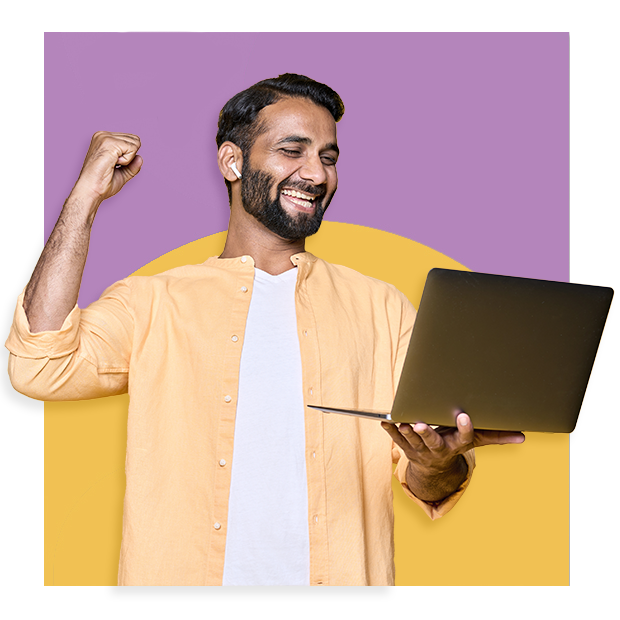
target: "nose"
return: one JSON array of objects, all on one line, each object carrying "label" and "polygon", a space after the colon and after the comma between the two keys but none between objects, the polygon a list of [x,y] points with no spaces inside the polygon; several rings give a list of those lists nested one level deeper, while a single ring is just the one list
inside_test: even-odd
[{"label": "nose", "polygon": [[307,157],[304,161],[302,166],[299,171],[299,174],[302,179],[309,181],[315,185],[321,185],[327,182],[327,175],[323,164],[318,154]]}]

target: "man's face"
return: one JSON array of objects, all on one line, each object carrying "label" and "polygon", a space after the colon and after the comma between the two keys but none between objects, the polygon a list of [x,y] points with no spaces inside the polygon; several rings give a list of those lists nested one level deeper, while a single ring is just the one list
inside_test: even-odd
[{"label": "man's face", "polygon": [[289,240],[299,240],[316,233],[320,226],[323,215],[337,188],[336,162],[338,158],[338,149],[336,141],[336,124],[328,110],[305,99],[287,98],[264,108],[259,115],[259,120],[267,128],[256,139],[251,149],[250,156],[244,160],[242,173],[241,194],[244,209],[267,228],[282,238]]}]

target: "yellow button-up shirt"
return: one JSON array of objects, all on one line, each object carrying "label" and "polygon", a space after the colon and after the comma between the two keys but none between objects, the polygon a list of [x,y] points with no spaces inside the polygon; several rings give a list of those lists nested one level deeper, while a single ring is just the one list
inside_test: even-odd
[{"label": "yellow button-up shirt", "polygon": [[[20,297],[6,347],[11,351],[9,370],[14,387],[26,395],[43,400],[79,400],[129,392],[126,479],[119,585],[221,585],[223,572],[240,359],[254,278],[254,259],[246,256],[229,259],[210,258],[203,264],[180,267],[156,276],[128,278],[109,287],[99,300],[81,311],[76,305],[59,331],[31,334]],[[391,481],[393,467],[407,494],[434,519],[451,509],[466,487],[470,477],[453,495],[438,503],[423,503],[408,490],[405,479],[407,460],[376,421],[340,415],[328,415],[305,408],[305,426],[311,585],[394,585],[393,515]],[[297,270],[296,305],[305,404],[390,411],[416,313],[407,298],[394,287],[341,266],[332,265],[306,252],[290,257]],[[466,454],[471,476],[473,453]]]}]

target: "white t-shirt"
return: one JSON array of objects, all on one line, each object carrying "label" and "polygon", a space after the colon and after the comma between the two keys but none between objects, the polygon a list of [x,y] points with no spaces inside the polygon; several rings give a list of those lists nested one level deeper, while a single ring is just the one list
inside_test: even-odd
[{"label": "white t-shirt", "polygon": [[295,306],[296,267],[277,276],[255,269],[254,285],[247,320],[240,365],[238,400],[236,415],[223,585],[309,585],[309,538],[303,395],[301,361]]}]

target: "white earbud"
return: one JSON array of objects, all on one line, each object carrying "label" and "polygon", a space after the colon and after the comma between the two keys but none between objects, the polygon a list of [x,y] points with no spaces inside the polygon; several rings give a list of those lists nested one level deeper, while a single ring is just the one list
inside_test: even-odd
[{"label": "white earbud", "polygon": [[242,177],[242,176],[237,167],[235,162],[234,161],[231,165],[231,168],[238,179],[241,179]]}]

